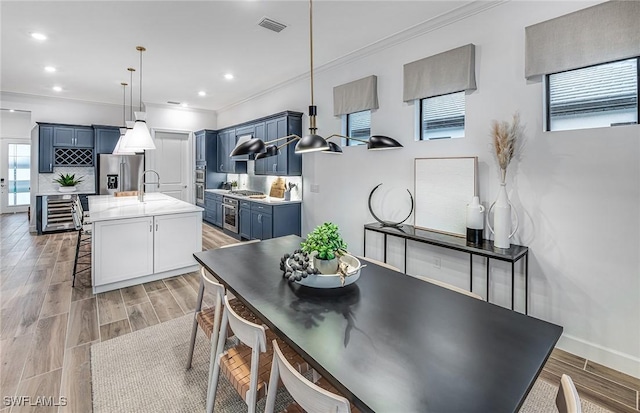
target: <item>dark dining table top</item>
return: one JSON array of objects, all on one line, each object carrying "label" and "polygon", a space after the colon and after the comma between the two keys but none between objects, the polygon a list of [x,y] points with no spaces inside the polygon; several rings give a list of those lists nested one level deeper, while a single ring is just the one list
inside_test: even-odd
[{"label": "dark dining table top", "polygon": [[408,413],[413,412],[517,412],[523,402],[562,332],[562,327],[512,311],[370,263],[365,266],[357,283],[343,288],[327,290],[314,289],[287,282],[279,269],[280,257],[299,248],[301,237],[287,236],[230,248],[204,251],[194,254],[195,258],[271,328],[295,349],[324,377],[363,411]]}]

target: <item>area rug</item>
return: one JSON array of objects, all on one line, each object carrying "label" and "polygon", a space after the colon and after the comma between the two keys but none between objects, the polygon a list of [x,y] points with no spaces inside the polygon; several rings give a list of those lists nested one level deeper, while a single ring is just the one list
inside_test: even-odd
[{"label": "area rug", "polygon": [[[198,332],[192,367],[188,372],[185,368],[193,316],[184,316],[179,318],[100,343],[94,344],[91,349],[91,362],[93,397],[93,409],[95,413],[130,412],[134,413],[179,412],[204,412],[206,401],[206,392],[209,362],[209,341],[202,333]],[[538,379],[519,413],[556,413],[555,400],[557,386]],[[216,398],[215,412],[226,413],[247,412],[247,407],[230,383],[221,375]],[[285,389],[278,391],[276,411],[280,411],[292,401]],[[582,400],[583,413],[608,413],[609,411],[587,401]],[[265,398],[258,403],[258,411],[263,413]]]}]

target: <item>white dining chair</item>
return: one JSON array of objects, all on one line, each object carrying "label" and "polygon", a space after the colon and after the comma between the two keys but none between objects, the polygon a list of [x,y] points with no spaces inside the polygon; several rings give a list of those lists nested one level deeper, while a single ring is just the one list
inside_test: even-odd
[{"label": "white dining chair", "polygon": [[581,408],[580,399],[574,384],[570,376],[563,374],[560,383],[556,399],[556,405],[560,413],[581,413]]},{"label": "white dining chair", "polygon": [[[248,413],[256,412],[256,401],[267,393],[267,380],[271,366],[272,348],[271,341],[276,339],[275,334],[263,326],[248,321],[237,314],[232,307],[227,296],[225,296],[223,313],[218,341],[215,352],[212,356],[210,368],[210,378],[207,396],[207,412],[212,413],[220,374],[224,374],[248,406]],[[281,346],[286,346],[289,362],[296,366],[300,372],[308,371],[309,367],[307,363],[289,347],[281,341]],[[228,326],[232,329],[236,338],[239,343],[223,352]]]},{"label": "white dining chair", "polygon": [[[291,366],[283,354],[275,339],[272,343],[273,349],[273,355],[266,403],[265,408],[265,413],[274,413],[277,389],[279,380],[281,380],[288,392],[302,410],[308,413],[324,413],[328,412],[337,413],[351,413],[350,402],[344,397],[327,390],[315,384],[308,380]],[[294,407],[286,409],[287,412],[294,411],[302,411]]]},{"label": "white dining chair", "polygon": [[410,276],[442,287],[468,296],[476,299],[483,300],[481,296],[477,294],[455,286],[441,281],[422,276],[416,275],[410,275]]}]

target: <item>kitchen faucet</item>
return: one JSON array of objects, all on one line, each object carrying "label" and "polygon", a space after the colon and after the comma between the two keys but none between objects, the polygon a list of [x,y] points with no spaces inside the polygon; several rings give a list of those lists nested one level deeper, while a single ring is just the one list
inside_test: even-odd
[{"label": "kitchen faucet", "polygon": [[[150,184],[156,184],[158,189],[159,187],[160,189],[160,180],[158,172],[154,170],[145,170],[140,176],[138,184],[138,198],[139,202],[144,202],[145,185]],[[144,182],[145,176],[147,172],[153,172],[157,177],[157,182],[148,183]]]}]

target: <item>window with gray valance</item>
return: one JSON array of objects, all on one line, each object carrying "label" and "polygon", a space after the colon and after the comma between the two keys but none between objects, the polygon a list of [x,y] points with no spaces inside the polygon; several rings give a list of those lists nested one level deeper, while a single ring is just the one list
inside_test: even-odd
[{"label": "window with gray valance", "polygon": [[404,65],[404,89],[403,98],[404,102],[457,92],[476,89],[475,68],[475,45],[469,44]]},{"label": "window with gray valance", "polygon": [[333,93],[334,101],[334,116],[338,116],[357,112],[379,108],[377,92],[377,76],[373,75],[367,77],[334,87]]},{"label": "window with gray valance", "polygon": [[640,56],[640,1],[610,1],[527,27],[525,31],[525,78],[530,79],[542,75],[554,73]]}]

